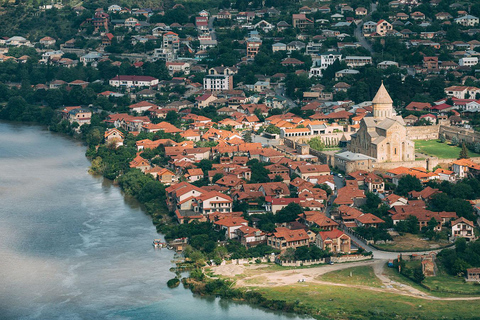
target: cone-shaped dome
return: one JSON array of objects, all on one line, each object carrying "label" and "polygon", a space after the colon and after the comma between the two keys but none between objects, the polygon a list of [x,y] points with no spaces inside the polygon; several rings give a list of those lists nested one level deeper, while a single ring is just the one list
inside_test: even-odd
[{"label": "cone-shaped dome", "polygon": [[391,104],[394,102],[393,101],[387,91],[382,80],[382,83],[374,98],[372,102],[375,104]]}]

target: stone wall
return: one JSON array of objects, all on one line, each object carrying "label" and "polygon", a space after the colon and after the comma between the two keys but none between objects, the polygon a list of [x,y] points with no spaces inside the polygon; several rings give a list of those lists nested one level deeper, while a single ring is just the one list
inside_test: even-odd
[{"label": "stone wall", "polygon": [[398,167],[405,167],[409,168],[416,167],[421,167],[426,168],[427,166],[427,160],[418,160],[414,161],[394,162],[374,163],[374,169],[377,170],[383,170],[387,171]]},{"label": "stone wall", "polygon": [[429,126],[411,126],[407,127],[407,138],[411,140],[429,140],[438,139],[439,137],[440,126],[438,125],[433,125]]},{"label": "stone wall", "polygon": [[343,255],[345,256],[331,257],[330,256],[330,261],[336,263],[349,262],[356,261],[360,261],[372,259],[372,255],[365,256],[363,255]]},{"label": "stone wall", "polygon": [[245,264],[256,263],[257,260],[260,260],[261,263],[265,263],[272,262],[274,258],[274,256],[271,256],[273,257],[267,255],[267,256],[255,258],[250,258],[236,259],[232,259],[232,264],[238,265]]},{"label": "stone wall", "polygon": [[281,265],[281,266],[292,267],[308,266],[318,264],[322,264],[326,263],[326,260],[324,259],[311,260],[299,261],[295,260],[287,261],[283,261],[277,258],[276,260],[275,258],[275,263]]},{"label": "stone wall", "polygon": [[440,134],[444,134],[448,140],[451,140],[454,136],[458,138],[459,141],[464,141],[468,143],[480,142],[480,133],[470,129],[448,126],[441,125],[440,128]]}]

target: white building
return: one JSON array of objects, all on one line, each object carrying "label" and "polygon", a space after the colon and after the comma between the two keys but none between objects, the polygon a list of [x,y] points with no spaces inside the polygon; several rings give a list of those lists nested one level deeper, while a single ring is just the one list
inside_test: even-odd
[{"label": "white building", "polygon": [[150,87],[158,85],[159,80],[156,78],[148,76],[123,75],[119,75],[109,80],[109,85],[115,87],[126,87],[130,88],[135,87]]},{"label": "white building", "polygon": [[172,75],[177,72],[180,72],[186,74],[184,75],[189,75],[190,73],[190,63],[186,62],[171,62],[167,61],[166,64],[167,69],[168,69],[170,74]]},{"label": "white building", "polygon": [[233,89],[233,79],[231,75],[223,75],[219,74],[217,75],[208,75],[204,77],[203,84],[204,90],[219,91],[224,91]]},{"label": "white building", "polygon": [[322,75],[322,71],[326,69],[336,61],[338,60],[341,61],[342,57],[341,53],[335,52],[327,52],[321,55],[320,54],[320,59],[314,60],[313,63],[312,67],[310,70],[310,77],[314,76],[318,76],[321,77]]},{"label": "white building", "polygon": [[466,16],[459,17],[455,19],[454,18],[455,23],[466,27],[470,26],[474,26],[479,24],[479,18],[471,15],[464,15]]},{"label": "white building", "polygon": [[347,65],[352,68],[364,66],[370,64],[372,64],[372,58],[369,56],[346,56],[344,60]]},{"label": "white building", "polygon": [[478,57],[466,57],[459,59],[459,66],[469,66],[467,67],[473,66],[478,64]]}]

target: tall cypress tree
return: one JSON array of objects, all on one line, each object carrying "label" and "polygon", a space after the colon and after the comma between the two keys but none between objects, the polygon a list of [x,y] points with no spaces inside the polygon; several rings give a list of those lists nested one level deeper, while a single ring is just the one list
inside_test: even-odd
[{"label": "tall cypress tree", "polygon": [[465,142],[462,143],[462,148],[459,155],[459,159],[467,159],[469,158],[468,153]]}]

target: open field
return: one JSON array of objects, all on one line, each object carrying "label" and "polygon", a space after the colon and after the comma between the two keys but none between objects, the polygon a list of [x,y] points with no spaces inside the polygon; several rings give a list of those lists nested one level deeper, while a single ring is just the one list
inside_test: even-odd
[{"label": "open field", "polygon": [[405,234],[406,235],[393,236],[394,243],[378,244],[374,246],[382,250],[403,251],[413,251],[424,250],[437,249],[449,245],[450,243],[446,241],[436,241],[422,240],[421,235]]},{"label": "open field", "polygon": [[[450,145],[446,143],[441,143],[440,140],[415,140],[415,151],[418,152],[437,157],[441,159],[454,158],[458,158],[459,154],[461,150],[461,147],[455,146]],[[467,151],[470,157],[480,157],[480,154],[471,151]]]},{"label": "open field", "polygon": [[465,295],[480,295],[480,285],[476,284],[472,282],[465,282],[463,277],[458,277],[452,276],[448,274],[440,267],[437,274],[435,277],[427,277],[422,283],[429,288],[432,292],[453,293]]},{"label": "open field", "polygon": [[376,277],[373,268],[369,266],[361,266],[335,271],[329,272],[317,278],[319,279],[317,280],[339,283],[357,285],[363,285],[373,287],[381,287],[382,285],[381,281]]},{"label": "open field", "polygon": [[393,294],[394,293],[377,292],[355,288],[330,286],[321,284],[307,283],[296,286],[264,287],[258,289],[267,299],[284,300],[291,303],[296,301],[315,311],[316,319],[411,319],[415,317],[423,319],[478,319],[480,308],[477,301],[435,301],[423,300],[412,297]]}]

